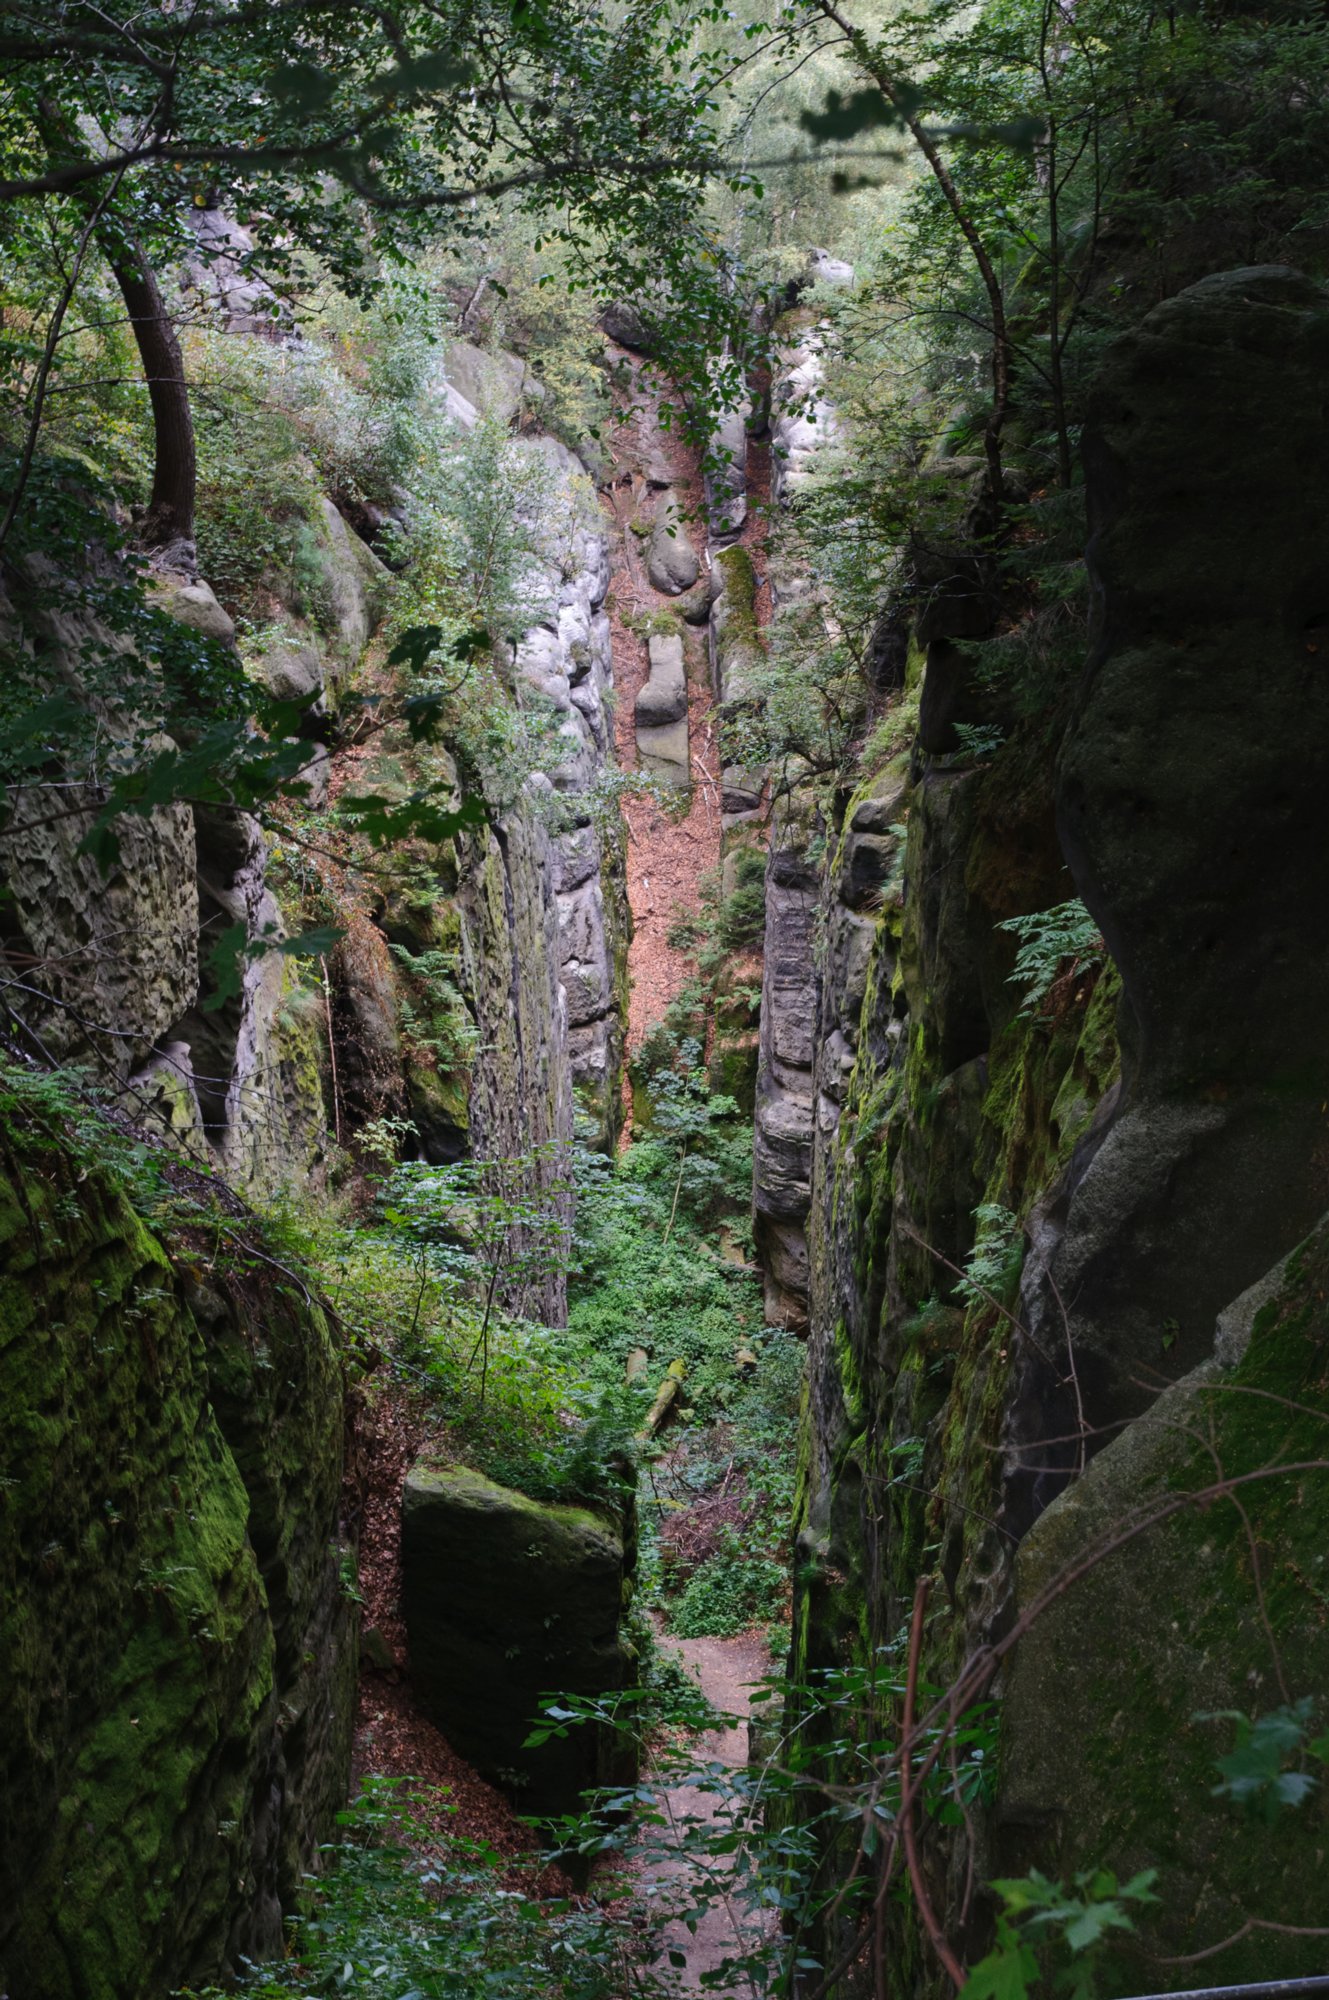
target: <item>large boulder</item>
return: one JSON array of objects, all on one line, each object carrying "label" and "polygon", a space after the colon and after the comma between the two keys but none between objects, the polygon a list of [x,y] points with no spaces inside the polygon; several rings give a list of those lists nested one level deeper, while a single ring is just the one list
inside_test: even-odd
[{"label": "large boulder", "polygon": [[653,634],[648,641],[649,672],[647,681],[636,696],[635,713],[638,723],[652,726],[685,719],[688,711],[687,688],[682,637],[677,634]]},{"label": "large boulder", "polygon": [[631,1780],[636,1768],[627,1738],[595,1726],[579,1727],[535,1750],[525,1746],[546,1694],[611,1694],[636,1683],[635,1653],[620,1628],[631,1588],[632,1523],[580,1507],[538,1503],[467,1468],[419,1463],[404,1482],[402,1510],[403,1592],[415,1691],[457,1751],[516,1793],[527,1810],[548,1813],[573,1811],[583,1790]]},{"label": "large boulder", "polygon": [[690,785],[689,721],[685,663],[681,634],[652,635],[648,641],[649,675],[635,703],[635,737],[639,766],[664,783],[682,789]]},{"label": "large boulder", "polygon": [[447,343],[444,371],[447,381],[476,412],[509,422],[518,414],[523,400],[536,386],[525,362],[516,355],[501,349],[485,350],[459,338]]},{"label": "large boulder", "polygon": [[600,312],[600,325],[611,340],[628,349],[648,355],[653,352],[657,343],[656,329],[637,305],[625,300],[616,300],[606,303]]}]

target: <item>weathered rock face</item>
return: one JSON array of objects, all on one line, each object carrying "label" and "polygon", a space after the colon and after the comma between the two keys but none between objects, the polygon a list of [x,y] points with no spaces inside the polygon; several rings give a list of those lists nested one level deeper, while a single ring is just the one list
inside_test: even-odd
[{"label": "weathered rock face", "polygon": [[421,1464],[410,1473],[403,1491],[402,1543],[404,1605],[411,1646],[413,1686],[459,1752],[516,1792],[526,1810],[555,1813],[575,1810],[581,1792],[597,1785],[631,1782],[636,1770],[631,1749],[616,1733],[586,1726],[533,1751],[523,1747],[546,1693],[602,1694],[635,1684],[635,1658],[619,1628],[629,1597],[633,1556],[632,1525],[580,1507],[542,1505],[462,1467],[436,1468]]},{"label": "weathered rock face", "polygon": [[[471,1146],[477,1157],[514,1159],[528,1154],[527,1184],[533,1195],[548,1190],[551,1211],[571,1216],[570,1197],[565,1191],[567,1154],[573,1131],[573,1094],[554,865],[550,839],[539,817],[519,810],[466,845],[460,903],[468,949],[470,992],[481,1037],[471,1079]],[[554,1326],[566,1321],[566,1275],[554,1268],[537,1281],[537,1295],[527,1300],[526,1311]]]},{"label": "weathered rock face", "polygon": [[70,1157],[59,1132],[11,1116],[0,1200],[0,1395],[5,1411],[0,1558],[0,1988],[33,2000],[152,2000],[184,1981],[209,1981],[238,1956],[279,1949],[282,1917],[346,1793],[355,1678],[355,1606],[340,1582],[338,1529],[343,1417],[340,1368],[324,1318],[291,1291],[249,1278],[236,1291],[211,1291],[185,1278],[102,1172]]},{"label": "weathered rock face", "polygon": [[709,536],[713,545],[720,546],[731,542],[741,534],[747,519],[747,466],[748,424],[751,414],[750,403],[744,401],[722,413],[707,446],[705,484]]},{"label": "weathered rock face", "polygon": [[1329,686],[1320,667],[1329,482],[1306,477],[1329,437],[1320,391],[1325,355],[1325,290],[1286,269],[1256,269],[1210,277],[1157,309],[1109,351],[1093,401],[1086,453],[1093,507],[1090,560],[1098,597],[1094,649],[1061,759],[1058,818],[1077,882],[1123,971],[1123,1089],[1114,1113],[1043,1210],[1023,1301],[1032,1340],[1066,1337],[1044,1268],[1067,1302],[1089,1422],[1109,1422],[1141,1407],[1135,1381],[1160,1363],[1160,1328],[1169,1326],[1168,1373],[1186,1370],[1211,1352],[1214,1315],[1302,1237],[1328,1203],[1329,1066],[1320,999],[1329,981]]},{"label": "weathered rock face", "polygon": [[[214,1011],[201,1005],[215,987],[206,948],[235,923],[249,945],[282,936],[281,912],[266,883],[264,838],[252,818],[179,804],[119,824],[120,855],[104,878],[98,863],[78,851],[96,810],[91,792],[86,815],[52,818],[47,791],[31,789],[0,847],[0,867],[12,898],[6,943],[25,968],[18,1010],[52,1055],[94,1054],[103,1080],[118,1087],[132,1115],[155,1113],[191,1155],[243,1183],[259,1185],[318,1162],[325,1144],[315,1019],[298,995],[289,965],[270,950],[245,959],[239,992]],[[92,620],[25,603],[28,638],[45,643],[51,677],[82,695],[84,648],[115,644]],[[160,608],[224,643],[230,623],[206,586],[163,576],[155,593]],[[111,737],[128,724],[89,696]],[[23,643],[16,620],[3,604],[16,643]]]},{"label": "weathered rock face", "polygon": [[688,694],[682,634],[652,634],[648,640],[649,677],[637,695],[635,706],[635,740],[639,766],[664,783],[684,789],[690,785]]},{"label": "weathered rock face", "polygon": [[755,615],[756,578],[751,559],[745,548],[736,546],[719,552],[714,562],[721,579],[721,589],[713,601],[710,613],[709,646],[715,692],[722,708],[734,709],[754,698],[752,668],[762,651]]},{"label": "weathered rock face", "polygon": [[[1272,1925],[1315,1927],[1323,1914],[1321,1853],[1329,1826],[1329,1803],[1320,1793],[1253,1830],[1249,1815],[1213,1793],[1216,1759],[1233,1748],[1226,1712],[1261,1713],[1322,1690],[1329,1658],[1321,1601],[1329,1474],[1321,1470],[1251,1482],[1240,1495],[1245,1518],[1232,1503],[1175,1512],[1176,1495],[1277,1464],[1322,1462],[1326,1403],[1323,1362],[1329,1354],[1329,1231],[1322,1225],[1264,1288],[1271,1296],[1239,1314],[1246,1350],[1227,1316],[1226,1368],[1208,1361],[1162,1395],[1038,1520],[1021,1545],[1017,1569],[1017,1608],[1030,1608],[1053,1581],[1131,1523],[1155,1511],[1166,1516],[1048,1605],[1016,1648],[1005,1680],[1002,1710],[1003,1784],[991,1840],[994,1873],[1034,1866],[1060,1876],[1107,1859],[1123,1879],[1145,1866],[1160,1869],[1161,1906],[1140,1917],[1142,1949],[1167,1958],[1237,1935],[1221,1962],[1224,1983],[1312,1974],[1323,1967],[1322,1946],[1311,1938],[1240,1935],[1252,1911]],[[1169,1968],[1176,1986],[1192,1985],[1195,1972]],[[1251,1548],[1259,1547],[1259,1583],[1251,1574]]]},{"label": "weathered rock face", "polygon": [[812,314],[800,311],[779,358],[773,400],[771,483],[773,503],[786,507],[793,504],[812,471],[817,454],[836,439],[837,430],[833,406],[825,392],[825,327],[812,322]]},{"label": "weathered rock face", "polygon": [[[1086,449],[1097,604],[1093,648],[1053,773],[1049,745],[1007,716],[1007,742],[984,759],[965,753],[956,723],[978,721],[992,602],[975,577],[932,589],[899,668],[910,700],[928,672],[913,754],[872,773],[849,803],[825,876],[809,1240],[811,1320],[795,1670],[838,1662],[897,1633],[918,1574],[939,1572],[947,1602],[929,1621],[924,1671],[939,1682],[1132,1505],[1213,1478],[1213,1461],[1178,1424],[1205,1424],[1233,1470],[1320,1452],[1300,1430],[1321,1420],[1320,1237],[1293,1261],[1235,1376],[1210,1374],[1215,1320],[1315,1225],[1329,1198],[1323,1175],[1327,1058],[1319,1021],[1329,953],[1329,699],[1315,674],[1325,585],[1324,291],[1289,272],[1258,270],[1211,279],[1168,302],[1107,353]],[[1256,1906],[1287,1923],[1309,1922],[1322,1807],[1287,1836],[1245,1901],[1230,1829],[1208,1797],[1218,1744],[1188,1726],[1199,1708],[1271,1709],[1283,1698],[1251,1587],[1244,1528],[1187,1512],[1126,1547],[1020,1642],[1006,1695],[1002,1788],[977,1861],[988,1874],[1164,1864],[1169,1902],[1188,1926],[1155,1934],[1163,1953],[1215,1942]],[[1256,1534],[1292,1699],[1324,1683],[1323,1636],[1301,1585],[1324,1496],[1271,1486]],[[1007,921],[1079,895],[1102,927],[1116,964],[1070,972],[1046,1008],[1021,1011]],[[1300,1943],[1262,1950],[1223,1961],[1225,1979],[1309,1970]],[[1077,1479],[1081,1404],[1087,1424],[1128,1427]],[[957,1285],[981,1229],[992,1277],[977,1299]],[[939,1900],[954,1919],[964,1867],[935,1852]],[[1151,1408],[1152,1389],[1181,1374],[1185,1383]]]},{"label": "weathered rock face", "polygon": [[[560,556],[532,581],[533,595],[546,603],[544,619],[525,634],[515,649],[514,672],[553,704],[568,754],[551,776],[558,799],[556,811],[533,790],[530,806],[550,827],[543,845],[541,904],[552,899],[561,990],[546,1023],[545,1036],[561,1040],[582,1111],[592,1118],[597,1144],[611,1148],[622,1116],[615,1081],[622,1053],[628,912],[622,854],[581,794],[589,793],[614,755],[607,703],[613,698],[609,617],[604,607],[609,583],[608,537],[589,482],[574,454],[551,438],[539,438],[526,445],[547,467],[562,528]],[[540,983],[535,961],[512,961],[512,980]],[[570,1120],[570,1110],[560,1105],[543,1117],[551,1135]],[[499,933],[472,932],[475,956],[481,960]],[[532,894],[533,877],[510,886],[524,898]],[[483,1041],[487,1032],[483,1013],[479,1022]],[[479,1131],[488,1130],[482,1110]]]},{"label": "weathered rock face", "polygon": [[814,1104],[813,1077],[817,999],[812,940],[820,884],[818,870],[807,855],[817,829],[814,816],[796,800],[782,802],[772,820],[765,887],[765,930],[759,1054],[754,1121],[753,1205],[755,1249],[764,1277],[767,1322],[801,1328],[806,1325],[808,1280],[805,1226],[810,1201]]},{"label": "weathered rock face", "polygon": [[[322,495],[306,524],[302,542],[303,568],[297,604],[287,604],[278,623],[245,646],[247,669],[279,700],[309,703],[308,725],[335,708],[381,616],[388,573],[369,547],[353,532],[329,497]],[[179,617],[184,609],[177,600],[168,607]],[[296,595],[280,578],[273,584]]]},{"label": "weathered rock face", "polygon": [[197,253],[188,259],[184,275],[187,286],[200,294],[205,304],[229,331],[274,335],[290,329],[291,312],[254,264],[254,236],[225,211],[212,207],[191,210],[190,218],[197,242]]},{"label": "weathered rock face", "polygon": [[[767,1321],[806,1328],[809,1289],[806,1223],[811,1201],[815,1118],[819,985],[813,945],[822,873],[809,854],[824,832],[812,794],[781,795],[772,807],[766,882],[765,947],[754,1143],[754,1246],[764,1275]],[[858,1017],[850,988],[867,958],[874,926],[836,899],[827,936],[829,949],[821,969],[845,1017]],[[787,414],[776,422],[772,484],[787,513],[796,506],[800,489],[789,477],[789,406],[806,388],[799,367],[815,365],[820,382],[821,348],[814,343],[785,353],[773,384],[773,405]],[[774,623],[791,617],[789,603],[813,599],[812,581],[782,561],[778,524],[768,550],[771,580],[778,578],[782,602]],[[752,697],[747,653],[727,657],[724,599],[716,606],[717,654],[731,703]],[[727,769],[724,804],[732,825],[759,805],[764,772]],[[803,471],[809,470],[815,450],[830,441],[829,419],[805,449]],[[778,649],[780,633],[766,634]]]},{"label": "weathered rock face", "polygon": [[469,406],[471,425],[479,415],[493,416],[506,423],[516,417],[525,398],[539,396],[539,388],[529,367],[519,356],[500,349],[482,349],[467,341],[455,338],[448,341],[443,365],[445,377],[452,390]]}]

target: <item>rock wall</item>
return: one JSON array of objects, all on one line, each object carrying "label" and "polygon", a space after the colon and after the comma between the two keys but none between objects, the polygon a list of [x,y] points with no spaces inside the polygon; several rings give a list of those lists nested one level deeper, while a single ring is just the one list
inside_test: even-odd
[{"label": "rock wall", "polygon": [[[315,1168],[326,1146],[314,1021],[282,956],[267,951],[242,961],[239,989],[218,1008],[205,1005],[217,989],[209,951],[222,932],[239,923],[247,944],[282,934],[281,912],[267,883],[265,839],[252,817],[179,803],[118,825],[119,856],[107,872],[80,848],[101,799],[94,786],[86,789],[87,811],[68,813],[69,793],[33,784],[18,797],[11,830],[0,841],[0,872],[10,897],[3,944],[10,963],[14,1011],[27,1025],[31,1052],[93,1060],[101,1083],[118,1094],[130,1116],[158,1115],[191,1158],[244,1185],[265,1187],[284,1174]],[[111,740],[131,726],[98,696],[84,694],[84,652],[125,646],[84,612],[50,612],[28,580],[19,609],[0,599],[9,642],[24,650],[42,646],[52,680],[88,702]],[[205,584],[162,576],[155,591],[160,607],[225,646],[231,643],[234,627]]]},{"label": "rock wall", "polygon": [[[810,1338],[792,1662],[798,1679],[895,1639],[921,1573],[936,1577],[924,1672],[940,1683],[977,1647],[999,1639],[1054,1571],[1139,1498],[1212,1475],[1196,1426],[1241,1470],[1306,1451],[1322,1397],[1318,1235],[1291,1268],[1237,1372],[1214,1374],[1215,1322],[1310,1231],[1325,1208],[1323,1110],[1328,717],[1316,665],[1325,589],[1317,390],[1325,294],[1294,273],[1256,270],[1209,279],[1157,310],[1106,355],[1086,444],[1096,605],[1089,666],[1055,733],[999,712],[981,667],[998,608],[982,555],[921,574],[903,652],[900,751],[864,774],[830,839],[821,881],[809,1235]],[[1281,1843],[1244,1903],[1238,1883],[1249,1830],[1207,1800],[1218,1745],[1191,1719],[1200,1707],[1270,1708],[1323,1687],[1329,1660],[1291,1495],[1322,1528],[1329,1491],[1314,1475],[1269,1492],[1257,1534],[1274,1650],[1233,1521],[1183,1513],[1163,1535],[1142,1536],[1020,1643],[1008,1674],[999,1794],[974,1827],[977,1875],[1160,1864],[1167,1916],[1143,1926],[1146,1947],[1164,1954],[1217,1942],[1255,1910],[1285,1924],[1314,1923],[1319,1805]],[[1060,906],[1079,893],[1111,946],[1106,965],[1070,964],[1042,1007],[1022,1007],[1007,919]],[[961,1952],[984,1950],[991,1913],[966,1897],[963,1843],[932,1831],[925,1856],[937,1903]],[[1309,1969],[1306,1946],[1265,1933],[1218,1961],[1224,1980]],[[979,470],[957,461],[937,472],[961,550],[986,506]],[[921,1996],[946,1986],[919,1931],[902,1918],[890,1946],[898,1978]],[[1230,1392],[1283,1385],[1306,1418]],[[997,749],[967,748],[956,722],[999,724]],[[1190,1966],[1149,1972],[1163,1987],[1193,1984]],[[983,1250],[983,1290],[962,1283],[977,1242]]]},{"label": "rock wall", "polygon": [[356,1607],[342,1584],[338,1518],[344,1418],[339,1360],[321,1312],[241,1255],[213,1257],[184,1239],[168,1247],[145,1227],[107,1173],[73,1154],[58,1122],[7,1102],[0,1183],[0,1395],[5,1411],[0,1491],[0,1989],[24,2000],[154,2000],[183,1981],[212,1979],[239,1954],[265,1955],[281,1947],[281,1919],[346,1793],[355,1671]]},{"label": "rock wall", "polygon": [[[1020,1545],[1015,1609],[1029,1608],[1055,1579],[1151,1510],[1163,1518],[1047,1607],[1017,1648],[1003,1686],[1003,1787],[987,1840],[992,1868],[1072,1873],[1106,1855],[1123,1879],[1146,1867],[1158,1868],[1161,1905],[1147,1922],[1147,1949],[1174,1957],[1229,1937],[1237,1941],[1220,1959],[1224,1984],[1322,1973],[1323,1939],[1242,1931],[1253,1914],[1272,1924],[1315,1927],[1322,1921],[1322,1880],[1317,1858],[1329,1836],[1329,1803],[1321,1790],[1254,1823],[1232,1800],[1215,1796],[1216,1762],[1235,1746],[1230,1714],[1264,1714],[1323,1689],[1326,1663],[1323,1586],[1329,1470],[1265,1480],[1259,1472],[1278,1463],[1323,1467],[1329,1349],[1329,1231],[1322,1225],[1209,1331],[1215,1354],[1158,1397],[1039,1518]],[[1172,1512],[1177,1493],[1204,1490],[1225,1476],[1252,1480],[1233,1502]],[[1191,1987],[1196,1975],[1188,1965],[1172,1971],[1171,1983]],[[1263,1595],[1251,1575],[1257,1549]]]},{"label": "rock wall", "polygon": [[[767,1320],[802,1329],[807,1326],[809,1291],[807,1223],[811,1202],[816,1102],[818,992],[816,935],[821,871],[813,856],[823,842],[824,827],[814,795],[795,767],[775,774],[779,789],[771,804],[766,882],[765,955],[754,1126],[754,1246],[763,1271]],[[771,643],[780,646],[780,624],[812,611],[828,631],[832,623],[807,573],[785,553],[793,514],[816,472],[817,459],[837,437],[833,406],[825,392],[825,332],[802,307],[786,317],[787,334],[772,384],[772,498],[786,519],[773,525],[766,556],[773,609]],[[847,1015],[855,1011],[849,955],[864,963],[873,922],[858,914],[868,895],[854,888],[831,903],[826,974]],[[734,802],[742,801],[741,782],[756,797],[766,774],[736,774]],[[742,675],[730,665],[731,700],[742,698]],[[831,283],[852,283],[852,268],[836,263]],[[808,271],[822,278],[829,260],[816,251]]]},{"label": "rock wall", "polygon": [[813,1082],[817,996],[813,954],[813,928],[818,905],[819,871],[808,853],[819,829],[814,815],[796,799],[779,801],[773,812],[766,863],[764,952],[754,1122],[753,1200],[755,1253],[763,1274],[766,1320],[771,1324],[806,1327],[808,1287],[806,1229],[812,1168]]},{"label": "rock wall", "polygon": [[[588,1121],[592,1143],[611,1150],[622,1118],[618,1082],[623,1047],[628,916],[618,814],[597,801],[597,789],[614,756],[609,705],[613,699],[610,629],[605,603],[610,579],[608,534],[589,479],[573,453],[552,438],[537,438],[523,447],[544,462],[551,484],[551,510],[562,525],[559,552],[532,585],[549,609],[514,649],[514,672],[554,704],[565,760],[530,788],[531,853],[541,850],[539,899],[552,910],[557,988],[546,1016],[546,1033],[560,1044],[577,1104]],[[530,977],[537,964],[518,953],[513,965],[518,977]],[[551,1120],[570,1131],[571,1108],[561,1104]],[[531,896],[533,885],[512,879],[514,898]],[[534,834],[537,819],[548,835]]]}]

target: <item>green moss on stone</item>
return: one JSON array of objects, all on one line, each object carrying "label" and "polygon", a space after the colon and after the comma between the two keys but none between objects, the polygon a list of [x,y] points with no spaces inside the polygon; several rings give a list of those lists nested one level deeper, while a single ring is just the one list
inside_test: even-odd
[{"label": "green moss on stone", "polygon": [[[341,1380],[327,1329],[298,1302],[281,1305],[265,1282],[246,1282],[245,1302],[218,1300],[205,1338],[168,1254],[101,1170],[71,1157],[59,1133],[0,1181],[0,1402],[7,1416],[0,1498],[0,1988],[56,2000],[133,2000],[170,1989],[189,1973],[215,1973],[237,1940],[256,1950],[278,1943],[271,1898],[291,1891],[346,1782],[354,1637],[328,1571],[341,1463]],[[322,1684],[304,1699],[303,1748],[281,1736],[280,1712],[293,1712],[303,1655],[316,1659]],[[274,1783],[286,1794],[276,1822],[269,1811]],[[231,1409],[218,1407],[221,1378],[229,1379]]]},{"label": "green moss on stone", "polygon": [[715,553],[713,560],[723,579],[726,641],[759,643],[759,632],[755,608],[757,577],[751,557],[747,549],[738,544]]}]

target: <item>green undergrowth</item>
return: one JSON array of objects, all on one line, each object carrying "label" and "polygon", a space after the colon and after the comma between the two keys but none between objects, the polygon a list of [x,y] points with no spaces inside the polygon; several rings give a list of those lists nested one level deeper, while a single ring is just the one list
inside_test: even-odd
[{"label": "green undergrowth", "polygon": [[[283,1252],[330,1299],[348,1348],[369,1380],[418,1398],[444,1451],[538,1500],[593,1500],[609,1496],[621,1481],[661,1378],[673,1362],[684,1363],[683,1427],[696,1430],[750,1408],[766,1380],[783,1408],[802,1352],[764,1328],[759,1286],[737,1247],[750,1195],[750,1139],[729,1100],[711,1095],[687,1043],[650,1078],[653,1129],[615,1162],[579,1146],[555,1160],[535,1156],[450,1168],[411,1164],[381,1171],[359,1208],[286,1194],[274,1201],[265,1220]],[[567,1326],[547,1327],[534,1316],[540,1283],[555,1269],[568,1276]]]},{"label": "green undergrowth", "polygon": [[[322,1851],[323,1873],[307,1879],[303,1908],[290,1924],[283,1958],[242,1972],[238,1988],[254,2000],[315,2000],[315,1996],[393,1996],[393,2000],[565,2000],[605,2000],[622,1989],[625,1956],[624,1929],[594,1905],[538,1898],[510,1885],[511,1858],[472,1841],[437,1837],[437,1820],[455,1810],[443,1790],[370,1777],[356,1803],[339,1816],[340,1837]],[[222,2000],[222,1989],[210,1986],[178,2000]]]},{"label": "green undergrowth", "polygon": [[[798,1411],[804,1356],[801,1340],[782,1329],[770,1329],[723,1422],[692,1425],[667,1441],[661,1461],[651,1466],[641,1494],[643,1581],[667,1615],[671,1630],[679,1637],[730,1637],[756,1626],[767,1627],[774,1652],[783,1650],[788,1612],[790,1563],[789,1526],[793,1511]],[[674,1519],[687,1519],[690,1534],[670,1561]]]}]

